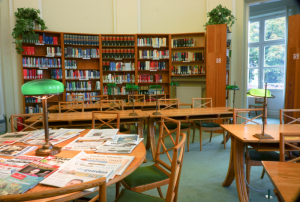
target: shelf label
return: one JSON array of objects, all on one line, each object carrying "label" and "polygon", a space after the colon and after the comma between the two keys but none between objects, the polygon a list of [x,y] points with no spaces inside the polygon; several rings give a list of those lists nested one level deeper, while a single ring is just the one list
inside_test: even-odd
[{"label": "shelf label", "polygon": [[158,71],[156,70],[149,70],[152,71]]},{"label": "shelf label", "polygon": [[82,58],[85,59],[91,59],[89,58]]},{"label": "shelf label", "polygon": [[39,43],[35,43],[35,45],[43,45],[45,44]]},{"label": "shelf label", "polygon": [[53,57],[55,56],[47,55],[45,56],[48,57]]},{"label": "shelf label", "polygon": [[159,45],[155,45],[155,46],[152,47],[154,48],[160,48],[160,46]]},{"label": "shelf label", "polygon": [[48,69],[48,67],[39,67],[39,69]]},{"label": "shelf label", "polygon": [[115,60],[122,60],[122,58],[115,58]]},{"label": "shelf label", "polygon": [[79,78],[79,80],[90,80],[87,78]]},{"label": "shelf label", "polygon": [[152,60],[160,60],[156,58],[154,59]]},{"label": "shelf label", "polygon": [[293,54],[293,59],[299,59],[299,53],[295,54]]},{"label": "shelf label", "polygon": [[185,62],[191,62],[189,61],[182,61]]}]

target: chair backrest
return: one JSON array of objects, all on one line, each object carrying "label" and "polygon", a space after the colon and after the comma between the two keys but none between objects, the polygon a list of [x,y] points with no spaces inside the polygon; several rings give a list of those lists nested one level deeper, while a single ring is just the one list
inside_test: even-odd
[{"label": "chair backrest", "polygon": [[[24,127],[21,131],[17,131],[20,132],[24,131],[37,130],[43,128],[43,113],[35,113],[31,114],[23,114],[11,115],[11,130],[12,132],[16,132],[17,130],[16,126],[18,125],[22,125]],[[33,117],[37,118],[35,119],[36,121],[29,123],[31,124],[26,124],[26,120]],[[19,117],[21,117],[23,121],[18,120]]]},{"label": "chair backrest", "polygon": [[90,101],[94,103],[94,104],[99,103],[100,103],[100,100],[108,100],[108,95],[98,95],[96,96],[92,96],[90,97]]},{"label": "chair backrest", "polygon": [[[154,166],[171,178],[170,179],[169,185],[166,197],[166,202],[177,201],[178,188],[181,172],[184,154],[184,147],[186,138],[186,134],[180,133],[180,121],[175,120],[170,118],[161,117],[161,121],[160,130],[157,148],[156,153]],[[168,164],[161,160],[159,156],[163,154],[166,154],[169,160],[171,165]],[[166,127],[165,122],[176,124],[177,126],[174,130],[170,130]],[[166,137],[170,138],[173,144],[170,148],[167,148],[164,141]],[[169,151],[173,150],[173,157],[170,156]],[[172,135],[175,131],[175,141]],[[165,134],[165,130],[166,132],[168,134]],[[180,136],[182,137],[180,141]]]},{"label": "chair backrest", "polygon": [[158,108],[159,110],[174,109],[179,109],[179,99],[177,98],[173,99],[158,99]]},{"label": "chair backrest", "polygon": [[131,101],[138,102],[145,102],[145,95],[134,94],[132,95],[128,95],[128,102],[133,102]]},{"label": "chair backrest", "polygon": [[59,102],[59,113],[62,113],[62,109],[63,109],[63,113],[76,112],[84,112],[84,102],[82,101],[73,101],[71,102]]},{"label": "chair backrest", "polygon": [[150,94],[149,95],[148,94],[149,98],[150,103],[152,101],[156,101],[156,95],[158,100],[161,99],[167,99],[166,94],[157,94],[159,95],[154,94]]},{"label": "chair backrest", "polygon": [[192,108],[208,108],[213,106],[212,99],[213,98],[192,98]]},{"label": "chair backrest", "polygon": [[103,111],[113,111],[124,110],[124,104],[123,100],[100,100],[100,110]]},{"label": "chair backrest", "polygon": [[[90,188],[97,187],[99,188],[99,194],[88,202],[96,201],[97,199],[101,202],[106,202],[106,178],[104,177],[102,178],[91,181],[75,185],[59,188],[55,188],[48,190],[35,192],[19,194],[9,195],[4,195],[0,196],[0,200],[1,202],[22,201],[30,201],[39,199],[43,199],[57,196],[61,196],[59,201],[68,201],[72,200],[71,196],[69,194],[74,192],[83,191]],[[77,198],[82,196],[78,195],[77,194]],[[69,195],[64,195],[67,194]]]},{"label": "chair backrest", "polygon": [[[264,98],[261,98],[255,97],[255,104],[263,104],[264,102]],[[266,101],[267,103],[267,99],[266,97]]]},{"label": "chair backrest", "polygon": [[[280,161],[285,161],[285,152],[288,151],[299,151],[300,153],[300,132],[296,133],[280,133]],[[287,161],[290,162],[295,162],[300,161],[300,157]]]},{"label": "chair backrest", "polygon": [[[300,109],[280,109],[280,124],[290,124],[298,122],[299,125],[300,121]],[[294,118],[294,116],[299,116],[299,118]]]},{"label": "chair backrest", "polygon": [[[105,126],[112,129],[119,129],[120,127],[120,114],[119,112],[111,111],[93,111],[92,114],[92,129],[97,129],[102,127]],[[96,123],[97,119],[100,123],[96,125]]]},{"label": "chair backrest", "polygon": [[[234,108],[233,111],[233,124],[237,124],[237,118],[240,118],[246,120],[246,121],[241,124],[246,124],[250,122],[256,124],[261,124],[255,121],[254,120],[258,118],[263,116],[263,113],[262,113],[259,115],[253,118],[252,119],[241,116],[240,114],[244,113],[248,113],[247,114],[251,111],[259,111],[263,112],[263,109],[262,108],[252,109],[238,109]],[[265,119],[265,123],[267,123],[267,119]]]},{"label": "chair backrest", "polygon": [[67,95],[67,100],[68,102],[77,101],[84,101],[84,95]]}]

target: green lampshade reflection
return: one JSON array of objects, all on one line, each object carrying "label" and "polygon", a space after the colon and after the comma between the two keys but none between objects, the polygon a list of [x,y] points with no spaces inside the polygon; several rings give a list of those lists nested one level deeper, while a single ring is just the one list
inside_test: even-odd
[{"label": "green lampshade reflection", "polygon": [[170,86],[179,86],[178,82],[172,82],[171,81]]},{"label": "green lampshade reflection", "polygon": [[237,87],[239,86],[233,85],[227,85],[225,90],[241,90]]},{"label": "green lampshade reflection", "polygon": [[150,84],[149,89],[157,89],[155,88],[160,89],[161,89],[163,88],[159,85],[151,85]]},{"label": "green lampshade reflection", "polygon": [[107,87],[117,87],[116,83],[109,83],[111,84],[107,84]]},{"label": "green lampshade reflection", "polygon": [[37,79],[39,80],[34,80],[26,83],[22,85],[21,90],[23,95],[48,95],[59,94],[64,92],[64,87],[63,83],[60,82],[55,80],[47,79]]},{"label": "green lampshade reflection", "polygon": [[138,91],[139,89],[140,88],[136,85],[132,84],[126,84],[125,89],[128,91]]},{"label": "green lampshade reflection", "polygon": [[[247,92],[247,96],[258,97],[265,97],[265,89],[250,89],[248,93]],[[268,98],[272,98],[274,97],[268,89],[266,92],[266,97]]]}]

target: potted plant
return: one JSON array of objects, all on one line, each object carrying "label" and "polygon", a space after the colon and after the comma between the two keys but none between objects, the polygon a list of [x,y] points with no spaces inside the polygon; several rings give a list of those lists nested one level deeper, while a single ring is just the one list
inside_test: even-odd
[{"label": "potted plant", "polygon": [[43,30],[47,29],[47,28],[44,21],[39,17],[40,11],[40,10],[32,8],[18,8],[18,11],[14,13],[17,19],[15,24],[15,28],[13,30],[12,35],[15,40],[16,48],[16,49],[18,53],[19,54],[25,50],[22,47],[22,41],[21,36],[25,36],[29,34],[33,34],[35,33],[33,30],[35,26],[35,24],[40,25],[42,31]]},{"label": "potted plant", "polygon": [[228,27],[231,27],[235,22],[237,20],[233,14],[232,16],[231,10],[230,10],[224,6],[224,8],[220,3],[218,6],[209,12],[207,13],[207,17],[209,17],[209,21],[204,25],[205,28],[205,30],[207,25],[222,24],[227,24]]}]

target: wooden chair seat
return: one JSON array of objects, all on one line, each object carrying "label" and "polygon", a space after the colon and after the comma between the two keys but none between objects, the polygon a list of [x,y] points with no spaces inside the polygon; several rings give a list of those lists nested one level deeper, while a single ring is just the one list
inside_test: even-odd
[{"label": "wooden chair seat", "polygon": [[300,152],[298,151],[292,151],[292,155],[298,157],[300,156]]},{"label": "wooden chair seat", "polygon": [[[144,185],[151,186],[152,183],[160,182],[165,181],[164,183],[165,185],[169,183],[169,176],[168,176],[153,165],[150,166],[140,167],[135,170],[135,171],[125,178],[123,180],[124,183],[123,184],[126,188],[129,187],[130,187],[130,189],[134,191],[133,187],[134,188],[138,188],[140,186]],[[153,187],[156,188],[156,187],[157,186]]]},{"label": "wooden chair seat", "polygon": [[[275,152],[261,152],[263,151],[259,152],[258,152],[254,149],[249,149],[249,156],[251,160],[256,161],[278,161],[280,160],[280,156],[279,153]],[[286,156],[286,160],[288,159]]]},{"label": "wooden chair seat", "polygon": [[115,201],[116,202],[131,202],[135,201],[146,202],[164,202],[165,200],[165,199],[152,196],[136,192],[125,189],[122,189],[121,193]]},{"label": "wooden chair seat", "polygon": [[202,122],[204,123],[195,122],[196,125],[199,126],[201,125],[203,128],[210,128],[217,127],[221,127],[220,124],[219,124],[212,122]]}]

